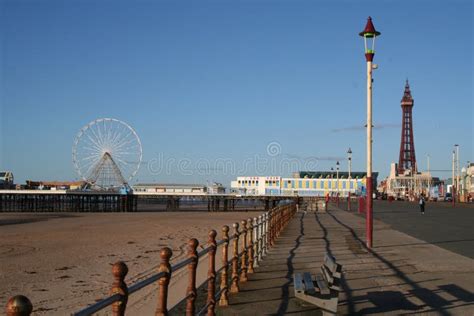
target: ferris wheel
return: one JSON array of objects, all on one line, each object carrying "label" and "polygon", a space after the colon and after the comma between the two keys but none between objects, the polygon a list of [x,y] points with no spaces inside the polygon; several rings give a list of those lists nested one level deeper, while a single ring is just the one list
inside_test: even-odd
[{"label": "ferris wheel", "polygon": [[72,156],[74,167],[81,178],[94,188],[103,189],[108,190],[128,185],[128,182],[135,176],[139,169],[142,158],[142,148],[140,140],[134,129],[125,122],[111,118],[101,118],[91,122],[83,127],[77,135],[74,141],[72,152]]}]

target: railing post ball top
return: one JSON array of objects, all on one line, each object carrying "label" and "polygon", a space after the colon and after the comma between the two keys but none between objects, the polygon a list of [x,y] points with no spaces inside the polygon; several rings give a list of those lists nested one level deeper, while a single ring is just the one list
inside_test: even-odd
[{"label": "railing post ball top", "polygon": [[16,295],[18,296],[11,297],[8,301],[6,307],[6,315],[9,316],[28,316],[32,313],[33,307],[31,302],[26,296],[20,295]]},{"label": "railing post ball top", "polygon": [[254,233],[254,222],[252,218],[248,218],[247,221],[248,239],[248,243],[247,247],[248,251],[247,250],[248,256],[248,273],[254,273],[254,243],[253,239]]},{"label": "railing post ball top", "polygon": [[119,294],[121,297],[121,299],[112,305],[112,312],[114,316],[124,316],[126,307],[128,300],[128,290],[127,285],[124,280],[129,270],[126,264],[122,261],[117,261],[112,267],[112,273],[114,277],[114,280],[111,291],[111,294]]},{"label": "railing post ball top", "polygon": [[230,293],[238,293],[240,290],[238,282],[239,282],[238,265],[238,248],[240,232],[239,231],[239,224],[240,223],[236,222],[233,225],[234,230],[233,239],[233,252],[232,265],[231,284]]},{"label": "railing post ball top", "polygon": [[160,250],[160,254],[161,262],[158,271],[160,273],[165,273],[158,281],[159,286],[158,301],[158,305],[157,310],[155,316],[164,316],[168,315],[167,303],[168,293],[168,287],[170,280],[171,276],[171,272],[170,259],[172,255],[172,251],[169,247],[165,247]]},{"label": "railing post ball top", "polygon": [[187,294],[186,315],[195,315],[195,301],[197,296],[196,281],[196,272],[199,259],[198,257],[197,248],[199,244],[198,240],[195,238],[191,238],[188,242],[188,258],[192,259],[188,266],[188,270],[189,276],[188,281]]},{"label": "railing post ball top", "polygon": [[253,265],[254,267],[258,267],[259,259],[258,257],[260,249],[259,242],[260,237],[259,236],[259,221],[258,217],[254,217],[253,219],[254,227],[254,238],[253,243],[254,247],[254,260]]},{"label": "railing post ball top", "polygon": [[242,239],[242,248],[241,267],[240,282],[246,282],[247,280],[247,222],[246,220],[242,220],[241,222],[243,238]]},{"label": "railing post ball top", "polygon": [[224,243],[222,249],[222,264],[224,268],[222,269],[221,276],[221,282],[220,287],[222,291],[221,294],[219,302],[219,306],[228,306],[228,284],[227,280],[228,276],[228,255],[229,233],[229,226],[226,225],[222,227],[222,232]]},{"label": "railing post ball top", "polygon": [[215,297],[215,281],[216,277],[215,262],[215,257],[217,246],[216,238],[217,234],[216,230],[210,230],[208,234],[209,239],[208,240],[208,245],[211,247],[209,253],[208,281],[208,287],[207,306],[208,304],[207,315],[210,316],[215,316],[215,306],[216,302]]}]

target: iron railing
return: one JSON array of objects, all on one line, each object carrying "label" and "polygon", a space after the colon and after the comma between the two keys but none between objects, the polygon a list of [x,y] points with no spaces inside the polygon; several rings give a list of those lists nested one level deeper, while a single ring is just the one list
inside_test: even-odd
[{"label": "iron railing", "polygon": [[[237,222],[233,224],[233,235],[229,236],[230,227],[226,225],[222,227],[222,240],[216,241],[217,234],[216,230],[211,230],[208,235],[207,247],[198,252],[198,240],[194,238],[189,240],[187,258],[171,266],[172,251],[169,247],[165,247],[160,250],[161,261],[157,273],[130,286],[125,283],[125,278],[128,272],[128,266],[122,261],[116,262],[111,269],[114,279],[109,296],[73,314],[75,316],[91,315],[111,306],[113,316],[125,315],[126,308],[129,296],[152,284],[158,283],[158,302],[155,315],[168,315],[168,294],[169,286],[172,275],[186,267],[188,268],[188,278],[186,294],[182,299],[186,304],[186,315],[214,315],[216,305],[223,306],[229,305],[228,295],[239,292],[241,283],[246,282],[249,274],[253,273],[255,268],[274,244],[276,239],[296,212],[296,206],[294,202],[281,204],[260,216],[241,221],[241,226]],[[206,304],[196,311],[197,286],[196,281],[197,266],[200,258],[206,255],[208,256],[208,267],[207,278],[201,284],[207,283],[207,295]],[[7,316],[31,315],[32,305],[27,297],[19,295],[11,298],[7,304]],[[216,272],[216,251],[221,245],[222,251],[222,265]],[[229,245],[232,241],[232,258],[229,258]],[[220,274],[219,290],[216,292],[218,274]]]}]

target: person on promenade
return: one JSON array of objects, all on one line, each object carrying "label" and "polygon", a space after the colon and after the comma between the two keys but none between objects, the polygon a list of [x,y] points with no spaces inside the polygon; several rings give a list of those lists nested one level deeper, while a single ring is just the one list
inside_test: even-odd
[{"label": "person on promenade", "polygon": [[424,214],[425,208],[425,201],[423,195],[420,195],[419,203],[420,209],[421,214]]}]

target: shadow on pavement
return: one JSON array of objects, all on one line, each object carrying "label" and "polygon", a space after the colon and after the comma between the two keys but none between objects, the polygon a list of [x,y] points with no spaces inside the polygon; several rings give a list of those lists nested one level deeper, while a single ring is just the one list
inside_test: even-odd
[{"label": "shadow on pavement", "polygon": [[282,286],[282,292],[281,301],[276,314],[280,315],[286,312],[288,308],[289,296],[289,288],[293,281],[293,272],[294,274],[293,260],[295,256],[295,252],[301,244],[301,238],[305,235],[304,230],[304,222],[305,213],[301,213],[300,222],[300,229],[299,236],[295,240],[294,247],[290,250],[290,254],[287,258],[286,262],[288,270],[286,276],[285,276],[287,281]]},{"label": "shadow on pavement", "polygon": [[[454,284],[440,285],[437,290],[432,290],[421,287],[418,282],[415,282],[399,269],[400,267],[391,262],[375,251],[367,248],[364,241],[359,238],[353,229],[341,221],[333,214],[327,213],[335,222],[344,227],[349,231],[353,239],[360,243],[361,247],[376,258],[388,268],[382,270],[389,270],[393,271],[393,275],[403,281],[402,285],[408,285],[412,288],[408,291],[408,294],[397,291],[376,291],[368,292],[364,295],[354,296],[350,288],[344,280],[343,284],[343,288],[346,293],[349,314],[361,315],[399,311],[416,311],[422,309],[426,313],[425,307],[429,307],[431,311],[435,311],[441,315],[451,315],[448,310],[453,307],[453,303],[459,302],[470,303],[461,305],[473,305],[474,301],[474,294]],[[362,302],[367,301],[371,302],[374,306],[355,311],[354,302]],[[454,297],[456,297],[452,300],[448,300],[437,294],[442,292],[447,293]],[[415,297],[424,304],[417,305],[407,299],[411,297]],[[326,234],[326,230],[316,214],[316,220]],[[330,242],[327,240],[328,252],[330,252]],[[385,277],[387,274],[383,274],[378,277]]]}]

